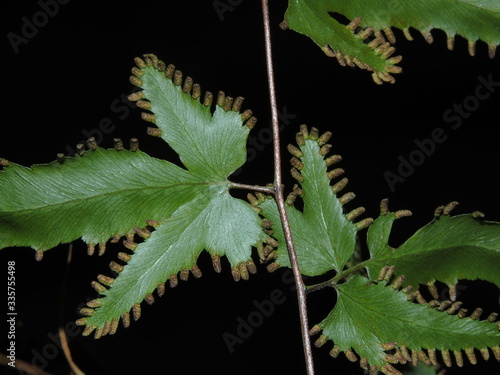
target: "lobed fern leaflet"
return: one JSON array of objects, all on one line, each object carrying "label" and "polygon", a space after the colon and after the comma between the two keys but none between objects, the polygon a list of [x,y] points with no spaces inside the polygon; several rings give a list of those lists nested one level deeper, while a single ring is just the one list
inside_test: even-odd
[{"label": "lobed fern leaflet", "polygon": [[[308,287],[310,291],[330,287],[334,287],[338,295],[336,305],[325,319],[311,329],[311,335],[323,332],[316,341],[318,348],[330,340],[335,343],[330,353],[334,358],[343,352],[350,361],[357,361],[370,374],[381,372],[394,375],[402,373],[394,366],[409,363],[415,366],[421,362],[428,365],[444,364],[451,367],[453,356],[457,365],[463,366],[465,356],[473,364],[477,363],[476,352],[487,360],[492,352],[496,359],[500,359],[500,335],[496,312],[484,320],[478,320],[482,310],[478,308],[469,315],[456,298],[456,284],[459,279],[483,279],[499,285],[500,223],[483,220],[480,212],[467,215],[449,216],[456,202],[437,208],[433,221],[419,230],[398,248],[391,248],[388,243],[393,221],[412,214],[407,209],[389,213],[387,199],[381,202],[381,216],[374,221],[370,218],[352,222],[365,211],[362,207],[344,212],[344,206],[356,196],[351,192],[339,194],[347,184],[345,176],[330,187],[330,180],[343,176],[344,170],[335,166],[341,159],[339,155],[327,156],[332,147],[327,141],[332,135],[328,132],[320,136],[317,129],[303,126],[297,136],[297,146],[287,146],[291,153],[292,175],[298,182],[287,199],[287,211],[301,271],[306,276],[318,276],[334,270],[336,275],[328,281]],[[248,196],[273,230],[272,236],[276,239],[275,250],[269,246],[258,249],[262,261],[273,261],[267,267],[271,271],[283,266],[289,267],[284,235],[275,203],[261,194]],[[356,252],[356,232],[368,226],[367,241],[370,258],[363,261]],[[449,285],[449,300],[440,300],[435,283],[436,279]],[[421,284],[426,285],[434,299],[427,303],[419,290]],[[299,196],[303,202],[302,211],[294,207]]]},{"label": "lobed fern leaflet", "polygon": [[[283,26],[310,37],[323,51],[327,56],[335,58],[343,66],[357,67],[372,72],[372,78],[378,84],[385,82],[395,83],[393,75],[401,72],[400,62],[403,57],[394,55],[396,39],[392,27],[401,29],[408,40],[413,40],[410,29],[418,29],[428,43],[433,43],[432,29],[440,29],[447,34],[447,47],[453,50],[456,34],[468,40],[468,48],[470,55],[474,55],[477,41],[481,40],[487,44],[489,57],[494,59],[496,48],[500,43],[500,8],[497,1],[458,0],[417,0],[413,1],[397,0],[374,0],[369,2],[361,0],[289,0]],[[329,13],[336,13],[347,17],[348,23],[344,25],[333,18]]]},{"label": "lobed fern leaflet", "polygon": [[[309,129],[303,125],[297,136],[298,147],[291,145],[287,147],[293,156],[291,160],[292,166],[292,176],[301,184],[295,186],[293,192],[287,197],[287,212],[291,225],[298,258],[302,273],[309,276],[317,276],[332,270],[341,272],[355,252],[357,231],[367,227],[374,220],[366,218],[356,223],[353,222],[365,211],[363,207],[356,208],[344,215],[344,205],[354,199],[354,194],[350,192],[337,196],[346,186],[348,180],[344,177],[330,187],[330,180],[340,178],[345,171],[341,168],[334,168],[341,159],[340,155],[332,155],[325,159],[332,146],[327,143],[332,133],[327,132],[320,136],[316,128]],[[267,249],[262,250],[261,259],[268,260],[275,258],[273,263],[269,266],[274,269],[280,266],[290,266],[286,248],[283,230],[280,224],[277,208],[274,200],[261,198],[260,202],[254,198],[252,200],[261,210],[263,217],[273,223],[274,236],[277,241],[277,250]],[[294,207],[295,199],[300,196],[305,206],[302,211]]]},{"label": "lobed fern leaflet", "polygon": [[385,374],[396,375],[403,374],[392,365],[411,363],[415,366],[420,362],[430,365],[444,364],[448,367],[452,366],[452,357],[457,365],[461,367],[464,363],[464,355],[473,364],[477,363],[476,352],[486,360],[490,358],[490,352],[500,361],[500,334],[497,324],[492,323],[492,319],[478,320],[477,316],[466,317],[462,314],[455,314],[456,310],[446,310],[433,308],[429,305],[410,302],[406,290],[400,292],[401,280],[396,277],[390,286],[386,280],[375,283],[357,274],[344,283],[335,287],[338,295],[337,304],[329,315],[320,323],[311,329],[311,335],[323,332],[314,344],[319,348],[329,340],[333,340],[334,346],[330,353],[334,358],[343,352],[350,361],[359,361],[361,367],[371,374],[376,374],[380,371]]}]

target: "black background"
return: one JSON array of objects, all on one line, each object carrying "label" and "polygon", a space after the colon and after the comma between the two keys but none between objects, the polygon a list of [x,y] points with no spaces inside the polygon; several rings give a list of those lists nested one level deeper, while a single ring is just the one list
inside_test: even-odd
[{"label": "black background", "polygon": [[[160,140],[147,136],[139,110],[131,110],[122,98],[133,90],[128,80],[135,56],[153,52],[202,84],[202,89],[246,98],[244,109],[251,108],[260,121],[252,132],[263,148],[233,181],[262,185],[272,180],[272,153],[266,130],[270,121],[260,3],[256,1],[234,1],[230,11],[218,14],[213,1],[142,2],[70,2],[61,6],[16,53],[8,38],[9,32],[22,36],[23,17],[29,20],[42,9],[36,1],[5,0],[1,3],[3,114],[0,136],[0,157],[25,165],[53,161],[58,152],[66,152],[99,128],[100,121],[110,118],[114,129],[103,135],[100,146],[111,147],[115,138],[139,137],[141,149],[157,157],[176,158]],[[304,36],[278,28],[288,4],[284,0],[270,2],[278,103],[281,113],[288,113],[288,123],[282,134],[284,148],[303,123],[333,132],[334,152],[343,155],[342,165],[358,198],[349,207],[366,206],[368,216],[377,217],[379,200],[388,196],[391,210],[410,209],[414,215],[397,223],[398,234],[393,237],[395,246],[432,218],[435,207],[453,200],[461,202],[455,213],[483,211],[488,219],[500,221],[498,202],[498,129],[499,89],[477,107],[456,131],[443,118],[444,113],[475,93],[480,76],[500,82],[499,58],[488,60],[486,44],[478,42],[476,58],[468,56],[466,40],[457,37],[455,51],[446,50],[446,35],[434,30],[435,43],[428,45],[416,31],[411,43],[396,29],[397,53],[403,55],[403,74],[397,76],[396,84],[375,85],[366,71],[341,67]],[[198,262],[205,276],[170,289],[151,306],[143,305],[143,317],[126,330],[120,327],[115,335],[96,340],[78,335],[69,338],[74,360],[86,374],[179,373],[261,374],[282,373],[304,373],[295,295],[286,270],[268,274],[263,265],[251,280],[233,283],[226,260],[221,275],[215,273],[205,252]],[[64,357],[49,338],[57,333],[60,289],[64,278],[67,244],[46,253],[41,263],[36,262],[31,249],[4,249],[0,256],[6,272],[6,261],[16,260],[18,323],[16,345],[18,358],[34,362],[53,374],[69,374]],[[100,273],[110,274],[107,266],[122,246],[111,246],[102,259],[87,256],[82,242],[77,240],[66,288],[64,323],[78,319],[77,305],[96,295],[89,283]],[[406,158],[417,148],[414,141],[429,138],[435,128],[442,128],[449,137],[391,192],[383,173],[387,171],[397,173],[399,154]],[[224,332],[235,334],[239,323],[257,309],[251,302],[267,300],[275,288],[283,292],[284,300],[231,354],[223,339]],[[498,310],[497,291],[478,283],[462,284],[460,296],[471,310],[480,304],[487,311]],[[314,353],[318,373],[362,374],[357,364],[328,357],[329,344]],[[322,320],[334,304],[334,294],[328,291],[313,294],[309,299],[311,325]],[[481,360],[479,366],[448,370],[447,374],[496,373],[498,364]],[[484,298],[477,289],[484,286],[490,293]]]}]

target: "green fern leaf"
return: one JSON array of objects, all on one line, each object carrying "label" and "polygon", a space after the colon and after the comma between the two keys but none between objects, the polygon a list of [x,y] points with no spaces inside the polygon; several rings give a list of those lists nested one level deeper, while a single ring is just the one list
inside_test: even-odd
[{"label": "green fern leaf", "polygon": [[234,267],[251,263],[250,246],[255,245],[261,233],[258,220],[246,204],[229,196],[226,189],[214,186],[208,194],[202,195],[181,207],[159,225],[147,240],[138,245],[127,264],[111,284],[109,289],[102,290],[103,298],[97,300],[98,307],[79,323],[87,325],[85,334],[89,334],[95,327],[97,338],[108,332],[122,318],[126,327],[130,319],[128,311],[132,308],[135,320],[140,314],[140,302],[144,299],[151,304],[153,300],[152,293],[160,286],[158,290],[160,295],[165,281],[176,277],[178,272],[184,270],[185,275],[180,278],[187,278],[187,270],[191,270],[197,278],[201,275],[195,264],[201,251],[205,249],[214,256],[226,255]]},{"label": "green fern leaf", "polygon": [[459,279],[466,279],[470,280],[481,279],[491,282],[500,287],[500,223],[482,220],[471,215],[459,215],[455,216],[443,215],[437,217],[431,222],[420,229],[404,243],[397,248],[390,247],[388,242],[393,223],[398,215],[394,213],[386,213],[375,220],[368,231],[367,242],[372,257],[367,263],[367,269],[371,278],[375,279],[385,266],[394,266],[396,274],[405,274],[405,285],[410,285],[416,288],[419,284],[428,284],[438,280],[449,285],[455,285]]},{"label": "green fern leaf", "polygon": [[78,320],[78,324],[85,325],[85,336],[95,330],[95,338],[115,332],[119,321],[128,327],[131,313],[134,318],[140,317],[140,303],[144,299],[151,304],[155,288],[162,295],[166,279],[175,285],[180,271],[180,279],[186,279],[189,271],[198,277],[202,274],[196,264],[199,254],[205,249],[213,256],[215,269],[220,272],[220,256],[227,256],[235,279],[245,278],[256,270],[251,258],[251,247],[260,245],[266,238],[259,215],[250,205],[230,195],[228,176],[246,161],[246,139],[256,119],[238,112],[243,98],[232,99],[220,93],[213,115],[211,111],[211,93],[206,94],[204,103],[200,103],[200,88],[171,66],[167,66],[153,55],[145,55],[144,59],[138,59],[130,81],[144,89],[130,96],[140,108],[152,111],[143,113],[143,119],[156,123],[159,128],[148,128],[149,134],[163,137],[178,154],[186,169],[169,162],[153,158],[136,149],[136,144],[131,151],[124,150],[119,141],[115,149],[105,150],[90,142],[90,149],[73,158],[65,158],[47,165],[39,165],[27,168],[1,160],[4,167],[0,174],[0,248],[11,246],[30,246],[37,250],[38,258],[47,250],[61,243],[70,242],[80,237],[88,244],[90,253],[98,243],[102,251],[110,238],[116,240],[125,235],[124,245],[133,252],[119,254],[120,262],[111,262],[110,267],[117,278],[99,275],[92,285],[103,296],[88,303],[81,313],[87,317]]},{"label": "green fern leaf", "polygon": [[485,320],[474,320],[468,317],[462,318],[432,308],[426,304],[416,304],[408,301],[406,294],[382,283],[376,284],[363,277],[357,275],[349,279],[346,283],[336,286],[338,296],[336,305],[330,314],[320,323],[312,328],[311,334],[322,333],[315,346],[320,346],[330,339],[335,344],[330,355],[337,356],[342,350],[351,361],[360,360],[360,365],[374,374],[378,369],[386,374],[401,374],[391,364],[412,362],[415,366],[420,361],[434,365],[442,361],[448,366],[452,366],[451,352],[457,364],[462,366],[464,359],[463,352],[471,362],[476,363],[475,349],[479,351],[485,359],[489,358],[491,350],[497,359],[500,359],[500,333],[496,324]]},{"label": "green fern leaf", "polygon": [[[461,35],[469,41],[469,53],[474,56],[476,41],[481,40],[487,43],[490,57],[494,57],[496,48],[500,42],[500,7],[496,1],[460,0],[420,0],[416,1],[394,0],[376,0],[368,2],[360,0],[290,0],[285,16],[288,26],[293,30],[308,36],[323,49],[326,54],[337,59],[342,65],[357,66],[372,72],[372,77],[376,83],[389,82],[394,83],[393,73],[398,73],[402,70],[397,65],[401,60],[401,56],[392,56],[395,51],[393,46],[396,40],[391,28],[393,27],[403,30],[406,37],[411,40],[410,27],[420,31],[430,44],[433,40],[431,29],[442,29],[448,36],[447,44],[449,49],[453,49],[455,35]],[[343,25],[331,17],[328,12],[335,12],[343,15],[351,21],[348,25]]]},{"label": "green fern leaf", "polygon": [[53,162],[47,165],[38,165],[28,168],[12,163],[0,172],[0,248],[16,246],[29,246],[40,251],[51,249],[61,243],[68,243],[81,237],[87,244],[99,244],[107,241],[115,235],[123,236],[136,227],[144,227],[147,219],[156,219],[169,215],[181,206],[203,193],[202,180],[173,164],[165,161],[153,158],[140,151],[119,150],[98,148],[93,151],[87,151],[84,155]]},{"label": "green fern leaf", "polygon": [[[297,134],[298,147],[288,146],[294,156],[292,160],[292,174],[300,183],[301,188],[296,187],[287,200],[288,204],[287,211],[301,271],[304,275],[313,276],[322,274],[333,269],[340,272],[355,251],[357,231],[370,223],[372,219],[367,219],[357,224],[352,221],[365,209],[359,208],[354,210],[347,214],[343,213],[343,204],[350,200],[355,195],[348,193],[339,198],[337,194],[347,183],[346,178],[342,179],[332,187],[329,181],[343,174],[343,170],[339,168],[328,170],[330,166],[339,161],[340,157],[336,154],[325,159],[326,154],[331,147],[327,142],[330,132],[318,137],[318,129],[312,128],[310,132],[302,125],[301,132]],[[274,236],[277,240],[278,246],[275,252],[276,259],[272,267],[282,266],[290,267],[283,231],[280,224],[279,215],[274,200],[268,199],[259,204],[263,216],[273,223]],[[303,202],[303,211],[299,210],[293,206],[295,198],[301,195]]]},{"label": "green fern leaf", "polygon": [[[206,98],[203,106],[199,99],[200,91],[199,86],[195,85],[188,76],[182,85],[182,74],[171,65],[167,67],[153,55],[146,55],[146,62],[138,62],[142,67],[140,71],[134,71],[138,76],[131,79],[133,83],[142,88],[141,94],[136,94],[137,105],[154,113],[154,117],[146,113],[143,118],[156,124],[158,135],[162,138],[178,153],[183,164],[186,168],[209,181],[217,181],[224,180],[247,160],[246,141],[251,126],[241,126],[243,121],[239,111],[242,101],[241,96],[233,102],[233,98],[227,97],[221,92],[217,100],[218,105],[212,116],[210,111],[211,93]],[[193,95],[185,95],[191,91]]]}]

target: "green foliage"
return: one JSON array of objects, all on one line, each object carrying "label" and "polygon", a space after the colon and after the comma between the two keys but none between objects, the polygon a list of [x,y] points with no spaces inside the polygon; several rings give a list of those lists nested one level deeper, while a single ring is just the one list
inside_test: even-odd
[{"label": "green foliage", "polygon": [[[276,204],[262,194],[249,195],[252,206],[229,195],[232,183],[226,178],[244,163],[246,138],[255,121],[247,111],[240,115],[241,97],[234,100],[220,93],[213,113],[211,112],[212,96],[208,92],[202,104],[199,86],[152,55],[145,55],[144,59],[137,59],[131,82],[143,89],[130,97],[144,111],[142,118],[157,125],[148,129],[148,133],[162,138],[177,152],[184,167],[151,157],[139,150],[135,140],[127,151],[118,139],[114,149],[101,149],[90,139],[88,150],[81,149],[77,156],[27,168],[2,160],[3,169],[0,173],[0,225],[0,246],[32,246],[39,256],[46,250],[82,237],[92,254],[97,243],[103,252],[107,241],[125,236],[124,245],[131,252],[121,252],[110,266],[116,277],[101,275],[91,284],[101,297],[88,302],[77,324],[85,325],[84,335],[95,332],[95,338],[115,333],[120,319],[125,327],[141,315],[141,301],[154,302],[153,292],[163,295],[166,279],[175,287],[178,277],[186,279],[190,270],[197,278],[202,274],[196,264],[200,252],[205,249],[213,256],[215,270],[220,271],[220,256],[227,256],[235,279],[246,278],[257,269],[251,259],[251,246],[257,247],[262,262],[271,261],[268,270],[291,266]],[[450,291],[451,301],[434,300],[427,304],[418,290],[420,284],[428,284],[431,294],[435,294],[434,281],[439,280],[454,288],[459,279],[483,279],[499,285],[500,223],[482,220],[481,214],[449,216],[456,203],[438,208],[433,221],[422,228],[395,250],[388,244],[395,219],[409,215],[409,211],[389,212],[386,200],[381,203],[381,215],[375,220],[368,218],[355,222],[365,209],[361,207],[346,211],[345,206],[355,197],[352,192],[343,193],[348,181],[337,164],[342,157],[330,154],[330,132],[319,135],[318,130],[302,125],[296,136],[298,147],[290,145],[292,175],[298,183],[285,201],[301,271],[304,275],[319,276],[333,271],[336,275],[320,287],[334,287],[338,295],[336,305],[328,316],[311,330],[311,334],[322,333],[315,345],[320,346],[329,340],[335,342],[331,353],[335,358],[342,350],[350,360],[360,360],[360,366],[373,373],[399,374],[392,364],[436,364],[438,359],[451,366],[450,350],[459,366],[463,361],[462,351],[475,364],[475,349],[488,359],[490,350],[500,358],[500,334],[493,318],[479,321],[476,311],[468,318]],[[370,258],[361,262],[357,253],[358,231],[366,227]],[[368,277],[359,275],[365,268]]]},{"label": "green foliage", "polygon": [[[353,198],[353,193],[348,193],[338,199],[336,193],[340,191],[347,181],[344,179],[332,188],[329,180],[341,176],[344,171],[340,168],[335,168],[328,171],[327,168],[340,160],[339,155],[334,155],[325,160],[325,156],[332,146],[326,143],[330,137],[330,132],[318,137],[318,129],[312,128],[310,133],[304,125],[297,135],[300,150],[292,146],[288,148],[294,153],[292,160],[293,167],[292,174],[300,183],[301,189],[297,186],[287,200],[288,204],[287,211],[293,232],[293,236],[302,273],[309,276],[316,276],[332,270],[340,272],[355,251],[357,230],[364,226],[357,226],[351,221],[365,209],[358,209],[346,216],[343,212],[343,204]],[[271,199],[263,202],[259,205],[265,218],[276,224],[274,236],[278,241],[275,264],[290,267],[283,230],[279,224],[279,216],[275,202]],[[294,201],[297,196],[302,196],[304,206],[302,212],[293,206]],[[372,219],[362,222],[367,226]]]},{"label": "green foliage", "polygon": [[455,285],[460,279],[477,280],[475,279],[487,280],[500,287],[500,223],[486,221],[472,215],[461,215],[452,217],[447,214],[437,216],[433,221],[420,229],[402,245],[395,249],[388,245],[389,236],[396,214],[392,213],[386,213],[378,218],[368,231],[367,243],[371,253],[371,258],[367,268],[372,279],[378,275],[384,266],[395,266],[397,273],[404,274],[406,284],[416,287],[420,284],[426,284],[438,280],[449,285]]},{"label": "green foliage", "polygon": [[[373,373],[401,374],[392,364],[420,363],[437,365],[439,356],[446,365],[451,366],[450,350],[459,366],[463,364],[463,350],[471,363],[476,363],[474,349],[479,350],[484,358],[489,358],[488,347],[500,359],[500,334],[494,315],[485,320],[478,320],[479,310],[466,317],[466,310],[460,310],[461,303],[456,301],[455,288],[459,279],[483,279],[499,285],[500,245],[500,223],[483,220],[480,212],[451,217],[450,213],[457,203],[453,202],[436,210],[434,220],[419,230],[396,250],[388,245],[394,220],[412,214],[406,210],[389,212],[386,199],[381,204],[381,216],[374,221],[370,217],[353,224],[353,220],[365,211],[362,207],[345,212],[343,206],[354,198],[354,193],[339,193],[346,187],[347,179],[343,178],[330,187],[330,179],[342,176],[344,172],[341,168],[328,168],[341,160],[339,155],[326,156],[332,146],[327,143],[330,133],[318,136],[318,129],[302,127],[296,138],[298,147],[290,145],[292,174],[300,184],[295,186],[287,201],[287,211],[301,271],[304,275],[317,276],[333,270],[337,273],[333,278],[312,288],[334,287],[338,295],[337,302],[331,313],[311,330],[311,335],[323,331],[315,346],[321,346],[331,339],[335,344],[330,354],[335,357],[342,351],[352,361],[360,360],[361,367]],[[261,254],[262,261],[275,260],[268,267],[271,271],[281,266],[290,267],[283,231],[275,201],[262,197],[250,199],[261,209],[260,214],[272,223],[277,244],[276,250]],[[356,232],[368,226],[367,244],[371,257],[360,263],[356,251]],[[440,300],[434,283],[437,279],[449,285],[450,300]],[[419,290],[420,284],[427,284],[434,299],[428,305]],[[296,208],[297,197],[302,197],[303,211]],[[358,274],[365,268],[368,274],[367,278]],[[391,286],[386,285],[393,279]]]},{"label": "green foliage", "polygon": [[[308,36],[330,57],[335,57],[341,65],[361,68],[372,72],[372,78],[377,83],[389,82],[394,83],[396,79],[390,74],[401,73],[401,68],[397,65],[401,60],[401,56],[394,56],[396,39],[391,27],[402,29],[407,39],[411,40],[410,27],[419,31],[430,44],[433,40],[431,29],[439,29],[446,32],[448,49],[453,49],[455,36],[460,35],[468,40],[470,54],[475,55],[475,43],[480,39],[488,44],[490,58],[494,56],[496,48],[500,42],[500,7],[498,2],[494,0],[485,1],[469,0],[419,0],[415,1],[395,0],[374,0],[369,2],[361,0],[290,0],[285,17],[288,27],[295,31]],[[347,17],[350,23],[344,25],[330,16],[329,12],[334,12]]]},{"label": "green foliage", "polygon": [[[239,111],[243,98],[237,98],[235,103],[230,103],[232,99],[221,94],[219,98],[213,116],[210,110],[211,94],[205,98],[205,103],[200,103],[200,85],[195,85],[189,77],[182,83],[182,74],[171,66],[167,67],[153,55],[146,55],[147,63],[136,59],[140,70],[134,69],[135,76],[130,80],[143,89],[142,94],[135,94],[138,106],[150,110],[154,115],[154,119],[148,114],[142,117],[156,124],[159,130],[159,136],[167,142],[178,154],[185,167],[207,182],[212,181],[216,182],[225,181],[227,177],[243,164],[246,159],[246,140],[250,130],[250,126],[242,126],[244,119]],[[188,95],[191,90],[193,95]]]},{"label": "green foliage", "polygon": [[[102,252],[108,239],[126,235],[125,246],[134,252],[121,254],[120,258],[126,265],[114,262],[109,266],[118,275],[115,279],[100,274],[93,286],[103,297],[90,302],[82,313],[89,316],[78,321],[86,326],[85,335],[96,329],[96,337],[115,331],[120,318],[128,326],[131,308],[136,319],[140,314],[140,302],[145,298],[150,303],[154,289],[161,291],[166,280],[173,280],[180,271],[183,278],[189,269],[198,277],[200,272],[196,265],[197,257],[204,248],[213,256],[216,269],[220,271],[220,257],[226,255],[232,267],[233,276],[247,278],[249,272],[256,272],[251,257],[251,247],[260,244],[266,237],[257,214],[249,204],[230,196],[228,176],[244,163],[246,156],[246,140],[253,121],[239,113],[242,97],[235,101],[222,95],[212,116],[210,109],[210,93],[203,104],[199,101],[199,85],[191,93],[190,79],[186,79],[182,87],[182,75],[150,54],[143,59],[136,59],[139,68],[134,68],[131,81],[144,89],[133,95],[139,106],[153,112],[143,114],[144,118],[157,124],[158,128],[150,128],[148,133],[162,136],[178,154],[187,170],[167,161],[155,159],[137,150],[127,151],[117,144],[117,149],[103,150],[90,143],[90,149],[75,157],[29,168],[11,164],[0,172],[0,193],[3,198],[0,203],[0,247],[15,246],[31,246],[40,252],[81,237],[89,246],[90,253],[98,242]],[[144,239],[141,243],[135,243],[134,232]],[[229,101],[233,104],[230,108],[223,108]]]},{"label": "green foliage", "polygon": [[0,189],[2,196],[0,203],[0,221],[1,225],[0,248],[12,246],[30,246],[37,250],[51,249],[61,243],[68,243],[81,237],[87,244],[98,244],[107,241],[115,235],[124,235],[137,227],[144,227],[147,219],[158,219],[171,214],[178,208],[193,199],[205,189],[200,183],[200,179],[174,164],[148,156],[139,150],[135,151],[96,148],[83,154],[53,162],[47,165],[38,165],[28,168],[11,163],[0,174]]},{"label": "green foliage", "polygon": [[[100,295],[80,311],[85,316],[77,321],[88,335],[95,331],[95,338],[116,332],[120,319],[125,327],[141,315],[141,301],[154,302],[153,291],[162,296],[167,279],[172,287],[190,274],[202,276],[196,262],[203,249],[212,256],[215,271],[221,272],[221,256],[227,256],[235,281],[257,271],[250,254],[255,246],[262,262],[270,262],[268,270],[291,266],[276,201],[261,193],[249,194],[250,204],[230,196],[229,189],[244,186],[232,183],[227,178],[246,162],[246,141],[255,120],[249,111],[239,113],[243,99],[226,97],[221,91],[212,107],[213,96],[208,92],[202,100],[200,86],[151,54],[135,60],[131,82],[142,89],[129,97],[144,111],[141,118],[157,126],[148,128],[148,134],[162,138],[178,155],[182,166],[152,157],[139,150],[135,139],[127,151],[118,139],[113,149],[98,148],[93,139],[74,157],[60,156],[56,162],[27,168],[0,158],[0,248],[17,246],[32,247],[40,260],[44,251],[82,237],[91,255],[98,244],[101,254],[110,239],[115,242],[124,237],[123,245],[130,251],[118,253],[119,262],[109,264],[115,277],[100,275],[91,285]],[[477,310],[469,314],[460,305],[453,291],[460,279],[486,280],[500,287],[500,223],[484,220],[479,212],[450,217],[454,202],[437,210],[434,218],[396,249],[389,244],[394,221],[411,213],[406,211],[389,212],[386,201],[382,201],[380,218],[356,220],[366,211],[361,207],[345,210],[355,194],[342,192],[348,182],[338,164],[340,155],[330,155],[329,131],[320,136],[317,129],[302,126],[297,134],[297,146],[290,145],[292,176],[298,181],[285,202],[301,272],[308,276],[334,275],[330,280],[308,287],[310,292],[331,286],[337,293],[336,304],[326,318],[312,328],[310,335],[322,332],[315,345],[321,346],[330,340],[335,344],[330,354],[335,357],[343,351],[349,360],[356,361],[369,373],[401,374],[393,365],[452,363],[450,351],[456,364],[462,365],[464,352],[470,362],[475,364],[477,351],[487,360],[491,353],[500,361],[500,332],[495,313],[482,321]],[[468,39],[470,54],[474,54],[476,40],[487,42],[491,57],[500,41],[500,6],[492,0],[389,1],[291,0],[285,17],[288,27],[311,37],[327,55],[334,57],[342,64],[369,70],[376,83],[395,82],[391,74],[400,73],[401,56],[393,56],[395,39],[392,27],[400,28],[409,39],[411,27],[418,30],[431,43],[431,29],[438,28],[446,32],[450,49],[457,34]],[[369,260],[360,259],[358,231],[369,227],[365,242],[370,254]],[[450,300],[440,301],[434,282],[439,281],[448,284]],[[424,283],[434,299],[427,304],[419,289]],[[349,18],[346,26],[335,20],[328,12],[335,12]],[[271,191],[255,185],[254,190]]]},{"label": "green foliage", "polygon": [[322,334],[316,342],[316,346],[322,346],[328,338],[335,344],[331,354],[336,357],[343,350],[350,360],[357,360],[353,350],[361,357],[360,363],[363,368],[370,369],[370,373],[378,369],[386,373],[399,373],[390,364],[412,362],[417,363],[417,359],[436,366],[437,362],[436,351],[441,351],[441,357],[448,366],[450,359],[448,351],[452,351],[458,364],[463,364],[462,349],[471,359],[475,348],[483,351],[492,346],[498,355],[500,334],[496,325],[489,322],[463,318],[433,309],[428,305],[409,302],[406,293],[397,290],[399,286],[386,286],[386,282],[374,283],[362,276],[354,276],[345,283],[336,286],[338,296],[335,308],[321,323],[313,328],[313,334],[322,329]]}]

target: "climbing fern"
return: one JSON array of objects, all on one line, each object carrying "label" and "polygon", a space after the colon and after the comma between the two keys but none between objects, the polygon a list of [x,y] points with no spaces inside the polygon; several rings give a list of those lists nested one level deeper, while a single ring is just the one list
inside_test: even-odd
[{"label": "climbing fern", "polygon": [[[215,271],[222,272],[221,257],[227,257],[234,280],[246,279],[258,269],[252,258],[252,248],[270,272],[293,265],[289,255],[283,217],[276,203],[275,187],[246,185],[232,182],[228,177],[245,163],[247,137],[257,121],[250,110],[242,110],[243,98],[202,92],[199,85],[151,53],[136,59],[129,82],[140,89],[128,97],[142,109],[142,119],[149,123],[148,134],[161,139],[179,156],[180,165],[153,157],[141,151],[135,138],[127,149],[119,138],[110,150],[98,147],[94,138],[80,146],[74,158],[59,154],[57,161],[28,168],[0,158],[0,247],[32,247],[39,261],[46,250],[82,238],[89,254],[104,253],[108,242],[122,242],[123,249],[109,266],[109,273],[97,275],[91,286],[98,295],[83,307],[77,324],[84,327],[83,334],[98,337],[115,334],[120,324],[127,327],[141,316],[141,302],[151,303],[190,274],[202,276],[196,262],[204,250],[210,254]],[[285,210],[302,275],[329,279],[306,287],[309,293],[328,288],[336,293],[335,305],[327,315],[309,329],[317,347],[329,345],[332,358],[343,353],[349,361],[357,362],[369,374],[401,374],[399,365],[463,365],[466,359],[475,365],[478,356],[500,360],[500,333],[496,312],[481,319],[481,309],[467,311],[457,299],[456,289],[458,281],[482,279],[500,287],[500,223],[486,220],[481,212],[451,216],[456,201],[437,208],[431,221],[396,248],[389,243],[397,220],[412,214],[409,210],[390,211],[387,199],[381,201],[379,218],[363,217],[365,208],[353,205],[354,193],[346,190],[348,182],[330,139],[333,133],[302,125],[296,135],[296,144],[287,146],[291,156],[291,176],[297,181],[286,200]],[[411,40],[410,27],[420,31],[428,42],[432,42],[431,29],[442,29],[448,36],[448,48],[452,49],[456,34],[468,39],[470,55],[474,55],[477,40],[487,43],[491,59],[500,40],[500,8],[495,1],[451,0],[406,2],[377,0],[372,2],[291,0],[282,25],[312,38],[328,56],[335,57],[340,64],[370,71],[375,83],[394,82],[393,74],[401,72],[401,57],[394,55],[396,38],[391,28],[398,28]],[[246,201],[233,197],[229,191],[235,188],[253,190]],[[437,292],[437,282],[449,286],[446,298]],[[357,248],[365,244],[369,255],[363,258]],[[338,22],[339,14],[347,18],[347,22]]]}]

